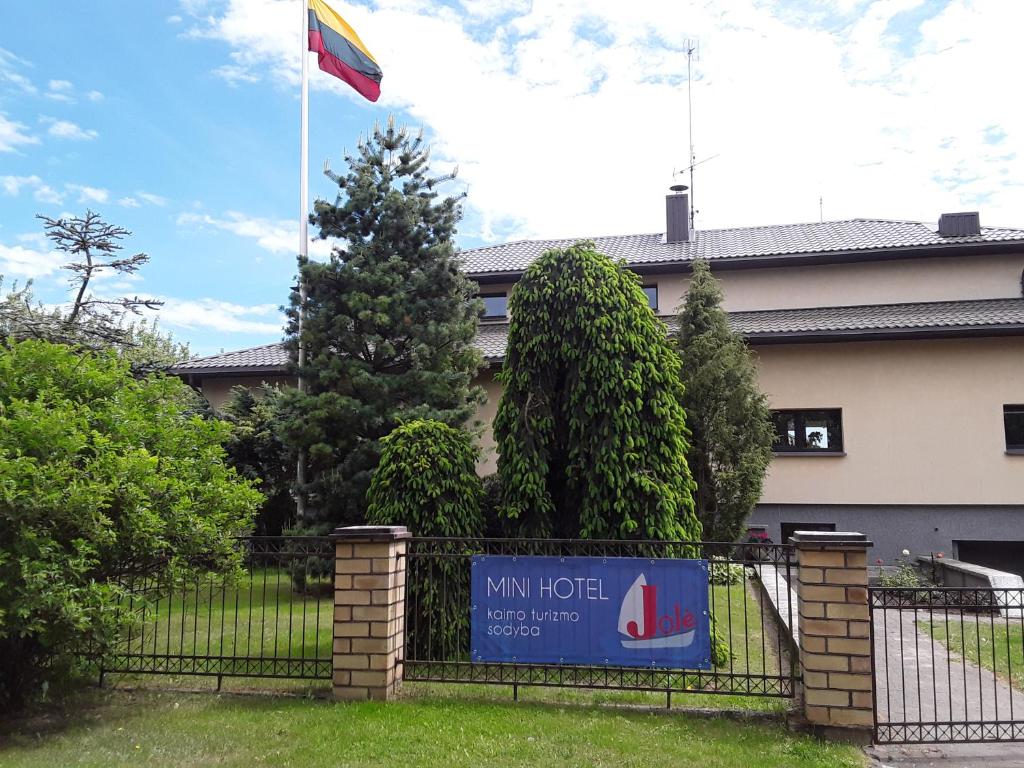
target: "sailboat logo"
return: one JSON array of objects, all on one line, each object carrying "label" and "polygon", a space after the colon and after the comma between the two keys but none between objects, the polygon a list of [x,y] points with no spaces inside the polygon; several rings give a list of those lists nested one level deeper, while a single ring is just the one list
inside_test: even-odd
[{"label": "sailboat logo", "polygon": [[622,647],[628,649],[671,648],[684,648],[690,646],[695,638],[697,620],[690,610],[682,611],[678,602],[666,613],[659,615],[657,599],[657,586],[648,584],[642,572],[636,579],[625,595],[619,613],[618,630]]}]

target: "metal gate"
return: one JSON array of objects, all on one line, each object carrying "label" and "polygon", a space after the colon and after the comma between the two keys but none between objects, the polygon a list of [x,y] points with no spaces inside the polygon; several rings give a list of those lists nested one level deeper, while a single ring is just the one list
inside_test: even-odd
[{"label": "metal gate", "polygon": [[1024,591],[1015,589],[931,588],[870,588],[872,659],[875,676],[875,743],[935,743],[1024,741]]}]

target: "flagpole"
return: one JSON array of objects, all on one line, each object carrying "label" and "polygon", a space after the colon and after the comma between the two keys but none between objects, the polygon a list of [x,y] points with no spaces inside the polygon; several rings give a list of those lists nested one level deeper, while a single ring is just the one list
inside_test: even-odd
[{"label": "flagpole", "polygon": [[[300,42],[301,69],[300,170],[299,255],[303,263],[308,257],[308,49],[309,27],[308,0],[302,0],[302,34]],[[299,293],[300,303],[298,315],[298,390],[305,393],[305,384],[303,373],[306,357],[305,343],[302,336],[303,332],[307,287],[303,276],[300,270],[299,281]],[[300,448],[296,468],[296,523],[301,526],[305,519],[305,469],[306,451]]]}]

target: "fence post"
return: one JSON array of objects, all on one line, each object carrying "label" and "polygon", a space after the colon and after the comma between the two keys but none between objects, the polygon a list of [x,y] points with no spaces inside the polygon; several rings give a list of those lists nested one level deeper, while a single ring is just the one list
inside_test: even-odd
[{"label": "fence post", "polygon": [[851,532],[819,532],[797,531],[790,540],[796,547],[799,565],[796,588],[798,603],[800,657],[804,689],[803,704],[804,716],[811,729],[821,735],[837,737],[864,743],[870,742],[874,720],[873,707],[873,677],[871,656],[866,553],[872,544],[864,534]]},{"label": "fence post", "polygon": [[331,537],[335,544],[333,642],[333,695],[336,700],[392,699],[401,687],[403,675],[401,655],[404,650],[406,549],[410,534],[405,526],[352,526],[336,528]]}]

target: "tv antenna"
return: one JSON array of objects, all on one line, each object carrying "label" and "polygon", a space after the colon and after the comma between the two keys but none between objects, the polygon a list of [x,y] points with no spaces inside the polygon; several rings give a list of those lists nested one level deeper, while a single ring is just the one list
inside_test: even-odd
[{"label": "tv antenna", "polygon": [[695,58],[699,61],[699,41],[687,38],[685,42],[687,61],[687,80],[689,147],[688,165],[689,169],[690,204],[690,231],[695,232],[695,215],[697,211],[695,204],[694,167],[697,165],[693,140],[692,76],[692,64]]}]

